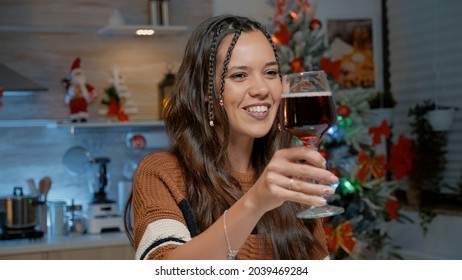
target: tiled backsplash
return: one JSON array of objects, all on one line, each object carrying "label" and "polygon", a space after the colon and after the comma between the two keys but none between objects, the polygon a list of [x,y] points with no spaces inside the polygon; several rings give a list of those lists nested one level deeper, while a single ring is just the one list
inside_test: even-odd
[{"label": "tiled backsplash", "polygon": [[27,179],[34,179],[37,185],[41,178],[48,175],[52,180],[52,186],[48,196],[48,200],[65,200],[69,205],[74,198],[76,204],[82,204],[85,208],[92,196],[88,186],[86,174],[76,176],[63,165],[63,156],[71,147],[80,146],[86,149],[93,156],[105,156],[111,159],[109,169],[111,177],[108,198],[117,201],[118,197],[117,184],[122,181],[130,182],[130,167],[155,149],[134,150],[127,147],[125,138],[128,132],[154,132],[161,146],[167,144],[164,148],[157,146],[156,150],[168,148],[168,140],[162,125],[142,126],[102,127],[79,128],[72,134],[70,126],[58,127],[35,126],[31,127],[0,127],[0,197],[13,195],[13,186],[22,186],[25,194],[29,194]]}]

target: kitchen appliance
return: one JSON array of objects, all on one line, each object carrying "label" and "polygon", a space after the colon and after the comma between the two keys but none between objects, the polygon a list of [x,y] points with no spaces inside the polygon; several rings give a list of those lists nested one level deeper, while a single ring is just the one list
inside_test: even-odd
[{"label": "kitchen appliance", "polygon": [[37,208],[40,204],[37,195],[24,195],[22,187],[14,187],[12,196],[0,198],[0,240],[22,238],[37,238],[42,237],[44,233],[38,228]]},{"label": "kitchen appliance", "polygon": [[90,160],[90,166],[88,174],[89,184],[90,191],[93,193],[93,198],[87,210],[87,232],[93,234],[116,231],[124,231],[124,226],[122,217],[119,213],[118,206],[116,202],[107,198],[107,193],[110,187],[110,174],[109,169],[110,159],[106,157],[95,157]]}]

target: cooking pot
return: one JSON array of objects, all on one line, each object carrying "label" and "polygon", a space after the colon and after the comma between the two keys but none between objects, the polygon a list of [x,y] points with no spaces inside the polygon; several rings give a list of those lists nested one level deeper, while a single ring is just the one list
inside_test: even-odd
[{"label": "cooking pot", "polygon": [[24,195],[22,187],[14,187],[13,196],[11,196],[0,198],[0,211],[3,224],[4,227],[12,229],[22,229],[35,227],[37,224],[37,206],[39,205],[38,196],[28,195]]}]

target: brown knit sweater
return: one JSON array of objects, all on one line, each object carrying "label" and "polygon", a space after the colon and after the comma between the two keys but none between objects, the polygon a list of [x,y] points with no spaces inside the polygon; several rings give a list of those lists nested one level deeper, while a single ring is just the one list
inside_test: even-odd
[{"label": "brown knit sweater", "polygon": [[[187,242],[196,235],[197,231],[189,204],[185,201],[186,189],[183,175],[177,160],[171,153],[165,152],[151,153],[141,161],[133,182],[134,235],[136,254],[136,259],[164,259],[168,251]],[[271,243],[268,237],[252,233],[240,250],[237,259],[274,259]],[[234,173],[232,174],[239,181],[245,192],[254,184],[253,173]],[[321,240],[325,249],[325,236],[320,219],[317,225],[314,235],[317,240]],[[315,259],[326,259],[326,250],[317,250]]]}]

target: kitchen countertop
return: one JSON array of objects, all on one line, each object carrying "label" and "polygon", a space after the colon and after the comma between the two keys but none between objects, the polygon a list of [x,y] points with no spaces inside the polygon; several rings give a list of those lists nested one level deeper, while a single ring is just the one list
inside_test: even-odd
[{"label": "kitchen countertop", "polygon": [[116,233],[86,234],[78,236],[54,236],[46,235],[42,238],[34,239],[29,239],[25,238],[21,239],[4,240],[0,240],[0,256],[8,255],[25,254],[70,250],[95,248],[131,245],[124,231]]}]

